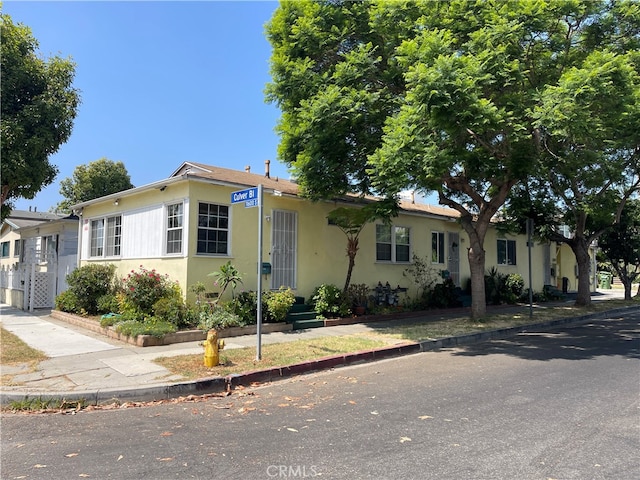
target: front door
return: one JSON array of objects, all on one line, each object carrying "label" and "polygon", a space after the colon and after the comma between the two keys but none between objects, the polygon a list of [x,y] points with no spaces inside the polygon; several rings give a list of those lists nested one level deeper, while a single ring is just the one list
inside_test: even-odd
[{"label": "front door", "polygon": [[272,266],[271,275],[271,289],[277,289],[282,286],[296,289],[297,249],[297,212],[281,210],[274,210],[272,213],[272,236],[271,259]]},{"label": "front door", "polygon": [[460,261],[459,256],[459,233],[449,232],[448,235],[448,247],[447,268],[450,273],[450,277],[454,284],[459,287],[460,285],[460,274],[459,265]]}]

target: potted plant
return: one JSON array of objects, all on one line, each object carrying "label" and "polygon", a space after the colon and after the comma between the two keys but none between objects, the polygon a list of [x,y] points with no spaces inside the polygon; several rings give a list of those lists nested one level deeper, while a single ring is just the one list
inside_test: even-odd
[{"label": "potted plant", "polygon": [[369,294],[370,288],[365,284],[350,284],[347,290],[347,297],[349,300],[355,315],[363,315],[365,312],[368,305],[369,298]]}]

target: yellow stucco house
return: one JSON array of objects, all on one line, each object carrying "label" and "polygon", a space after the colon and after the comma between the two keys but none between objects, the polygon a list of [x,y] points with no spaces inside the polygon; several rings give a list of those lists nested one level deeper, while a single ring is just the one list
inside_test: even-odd
[{"label": "yellow stucco house", "polygon": [[[261,281],[263,289],[292,288],[298,296],[308,297],[315,287],[323,283],[344,284],[348,262],[345,235],[327,220],[328,213],[339,206],[354,206],[354,201],[347,199],[314,203],[299,196],[297,183],[270,176],[267,161],[264,174],[239,171],[186,161],[167,178],[150,184],[75,205],[74,212],[80,217],[78,264],[83,265],[91,262],[114,263],[121,277],[141,267],[153,269],[179,283],[185,293],[196,282],[204,282],[210,291],[215,291],[210,274],[230,260],[243,276],[243,289],[256,290],[258,283],[258,232],[263,231]],[[406,295],[413,295],[415,286],[404,273],[415,255],[428,260],[435,270],[447,270],[456,284],[464,288],[470,275],[466,252],[468,238],[457,221],[458,213],[449,209],[403,200],[400,213],[389,226],[379,222],[368,224],[360,235],[360,246],[351,283],[364,283],[373,288],[380,282],[409,289]],[[502,235],[490,228],[485,243],[487,269],[494,266],[502,273],[521,273],[528,287],[528,250],[525,235]],[[558,246],[548,243],[536,243],[532,248],[532,273],[534,291],[541,291],[546,284],[559,285],[566,267],[558,263]],[[255,207],[254,193],[259,185],[262,190],[262,209]]]}]

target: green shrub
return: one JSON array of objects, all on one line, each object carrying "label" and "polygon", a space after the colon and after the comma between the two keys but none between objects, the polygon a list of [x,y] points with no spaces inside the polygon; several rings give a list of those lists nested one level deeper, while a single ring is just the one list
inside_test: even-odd
[{"label": "green shrub", "polygon": [[170,322],[154,317],[147,317],[144,321],[132,320],[130,319],[121,321],[115,324],[116,331],[125,335],[132,337],[136,337],[139,335],[151,335],[157,337],[161,337],[169,333],[174,333],[177,329],[176,325]]},{"label": "green shrub", "polygon": [[125,310],[137,310],[144,315],[151,316],[153,313],[153,307],[156,302],[162,298],[167,297],[172,297],[175,293],[174,283],[170,281],[166,275],[161,275],[154,270],[148,270],[141,266],[138,272],[132,270],[123,281],[123,289],[124,299],[121,299],[120,306]]},{"label": "green shrub", "polygon": [[55,300],[55,308],[60,311],[72,313],[80,313],[79,301],[76,295],[71,290],[66,290],[57,296]]},{"label": "green shrub", "polygon": [[495,267],[492,267],[485,275],[485,297],[487,304],[498,305],[502,303],[505,299],[505,294],[506,290],[505,285],[506,275],[499,273]]},{"label": "green shrub", "polygon": [[180,327],[186,326],[187,322],[186,323],[187,316],[186,314],[187,308],[185,304],[182,300],[182,298],[170,297],[160,298],[152,307],[154,316]]},{"label": "green shrub", "polygon": [[332,284],[322,284],[314,290],[310,301],[310,305],[320,315],[326,317],[346,316],[350,314],[350,309],[348,304],[348,300],[340,288]]},{"label": "green shrub", "polygon": [[98,313],[98,299],[102,296],[113,292],[115,265],[89,264],[76,269],[67,276],[68,290],[75,295],[77,304],[74,313],[80,313],[84,311],[90,314],[94,314]]},{"label": "green shrub", "polygon": [[492,267],[485,276],[485,292],[486,300],[488,304],[498,305],[504,303],[515,303],[522,294],[524,287],[524,280],[520,274],[514,273],[506,275],[498,272],[496,268]]},{"label": "green shrub", "polygon": [[505,285],[514,295],[519,296],[521,295],[524,289],[524,280],[522,276],[518,273],[511,273],[506,277]]},{"label": "green shrub", "polygon": [[520,274],[516,273],[512,273],[506,276],[505,283],[505,287],[507,291],[507,297],[506,299],[508,303],[514,303],[522,296],[524,289],[524,279]]},{"label": "green shrub", "polygon": [[[224,304],[224,308],[228,311],[238,316],[245,325],[257,323],[257,292],[253,291],[243,291],[232,299],[232,300]],[[262,297],[262,305],[263,317],[267,307],[264,294]]]},{"label": "green shrub", "polygon": [[182,293],[180,288],[175,282],[167,292],[167,296],[161,298],[155,302],[152,308],[154,316],[172,323],[178,327],[183,327],[188,325],[187,312],[187,307],[182,297]]},{"label": "green shrub", "polygon": [[368,285],[363,283],[361,284],[349,284],[347,291],[347,295],[346,293],[348,303],[353,307],[367,307],[369,302],[370,293],[370,289]]},{"label": "green shrub", "polygon": [[219,305],[204,306],[199,312],[198,318],[199,316],[198,328],[206,332],[212,329],[220,330],[226,328],[245,325],[239,317]]},{"label": "green shrub", "polygon": [[100,296],[97,301],[97,313],[107,313],[118,312],[119,306],[117,298],[115,294],[111,293],[107,293],[107,294]]},{"label": "green shrub", "polygon": [[195,294],[197,303],[200,303],[205,301],[206,287],[204,283],[202,282],[196,282],[196,283],[192,285],[189,287],[189,291],[190,291]]},{"label": "green shrub", "polygon": [[281,287],[278,291],[265,292],[264,296],[266,305],[267,320],[273,322],[284,322],[288,313],[295,302],[295,296],[293,292],[290,288]]},{"label": "green shrub", "polygon": [[416,301],[419,304],[428,303],[428,300],[430,293],[441,277],[441,270],[435,268],[431,265],[431,261],[427,258],[422,258],[413,253],[411,266],[407,268],[403,271],[403,276],[410,278],[417,288]]},{"label": "green shrub", "polygon": [[430,296],[430,306],[438,308],[446,308],[458,306],[458,296],[456,287],[452,279],[448,278],[435,286]]}]

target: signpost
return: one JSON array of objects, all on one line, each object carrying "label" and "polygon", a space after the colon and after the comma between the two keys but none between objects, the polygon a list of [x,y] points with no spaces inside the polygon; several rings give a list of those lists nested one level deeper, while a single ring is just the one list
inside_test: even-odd
[{"label": "signpost", "polygon": [[261,184],[255,187],[237,191],[231,193],[231,203],[235,204],[244,202],[245,208],[258,207],[258,259],[257,299],[257,326],[256,324],[257,341],[256,360],[261,360],[261,340],[262,318],[262,273],[261,269],[262,265],[263,224],[263,186]]},{"label": "signpost", "polygon": [[534,220],[531,218],[527,218],[526,223],[528,253],[529,286],[529,315],[531,319],[533,316],[533,311],[532,307],[533,297],[532,272],[532,237],[534,230]]}]

